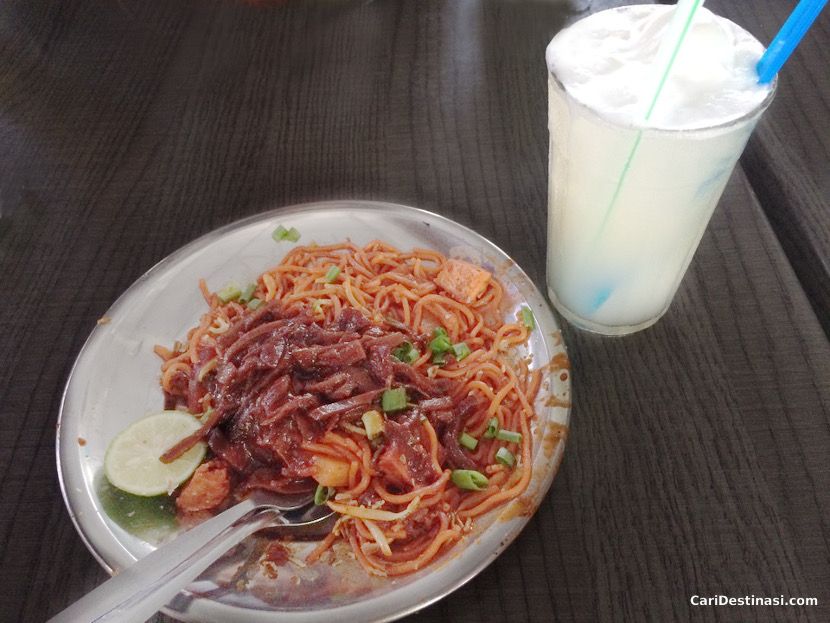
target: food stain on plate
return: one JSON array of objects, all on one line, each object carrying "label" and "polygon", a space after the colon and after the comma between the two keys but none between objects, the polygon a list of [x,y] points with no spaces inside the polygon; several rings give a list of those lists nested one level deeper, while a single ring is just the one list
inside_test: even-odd
[{"label": "food stain on plate", "polygon": [[531,496],[521,496],[511,502],[507,508],[500,514],[499,521],[509,521],[518,517],[531,517],[538,507],[537,501]]},{"label": "food stain on plate", "polygon": [[564,442],[566,440],[569,428],[565,425],[554,422],[548,422],[547,426],[542,438],[542,446],[545,456],[549,458],[553,456],[560,442]]}]

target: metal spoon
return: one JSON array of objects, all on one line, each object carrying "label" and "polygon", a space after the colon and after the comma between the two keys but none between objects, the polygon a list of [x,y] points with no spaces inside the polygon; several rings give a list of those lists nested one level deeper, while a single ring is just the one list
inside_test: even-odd
[{"label": "metal spoon", "polygon": [[47,623],[84,623],[91,622],[143,623],[166,604],[224,553],[251,534],[264,528],[282,526],[293,531],[299,529],[304,533],[324,533],[330,530],[334,513],[325,506],[313,506],[310,496],[277,496],[256,490],[247,499],[187,531],[125,569],[52,618]]}]

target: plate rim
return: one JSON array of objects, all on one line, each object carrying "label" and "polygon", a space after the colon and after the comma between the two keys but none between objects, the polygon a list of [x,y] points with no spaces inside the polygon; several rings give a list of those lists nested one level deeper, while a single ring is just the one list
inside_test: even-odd
[{"label": "plate rim", "polygon": [[[158,272],[195,249],[236,229],[281,215],[300,214],[326,209],[355,208],[382,211],[395,211],[438,221],[452,228],[459,228],[511,262],[511,269],[516,271],[530,284],[546,307],[561,337],[561,325],[548,298],[515,260],[491,240],[464,224],[430,210],[393,202],[357,199],[334,199],[300,203],[268,209],[233,221],[211,230],[184,244],[158,261],[127,286],[102,315],[107,316],[120,307],[124,300],[135,287],[149,280]],[[421,610],[454,592],[478,575],[518,538],[547,496],[561,466],[568,434],[557,443],[555,451],[549,457],[550,467],[545,471],[547,482],[538,491],[538,503],[530,515],[521,515],[497,546],[487,553],[471,569],[424,600],[372,619],[380,623],[396,620]],[[114,569],[94,546],[85,531],[70,499],[62,457],[63,422],[71,383],[81,360],[102,326],[95,324],[79,350],[66,378],[58,409],[55,443],[56,463],[62,498],[76,532],[90,553],[109,575],[114,575]],[[360,605],[360,601],[315,611],[249,611],[248,618],[238,620],[239,607],[194,596],[185,589],[182,593],[189,605],[204,601],[227,621],[264,621],[287,616],[301,619],[305,615],[321,615]],[[192,618],[189,606],[184,612],[164,606],[160,611],[178,620],[195,622],[200,619]],[[563,425],[569,433],[571,424],[572,400],[565,406],[560,405],[563,410]],[[566,384],[569,396],[573,397],[573,374],[570,370]],[[556,348],[565,354],[569,361],[567,346],[562,338]],[[549,336],[543,336],[544,343],[549,344]],[[493,528],[489,525],[482,534]]]}]

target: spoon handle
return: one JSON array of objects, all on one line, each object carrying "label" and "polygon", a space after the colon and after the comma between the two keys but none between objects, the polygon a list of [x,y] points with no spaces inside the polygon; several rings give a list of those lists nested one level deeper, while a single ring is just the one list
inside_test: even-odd
[{"label": "spoon handle", "polygon": [[264,527],[285,522],[280,511],[272,507],[258,507],[253,501],[243,501],[213,518],[198,525],[134,563],[52,618],[47,623],[109,622],[128,623],[143,623],[174,597],[212,563],[247,536]]}]

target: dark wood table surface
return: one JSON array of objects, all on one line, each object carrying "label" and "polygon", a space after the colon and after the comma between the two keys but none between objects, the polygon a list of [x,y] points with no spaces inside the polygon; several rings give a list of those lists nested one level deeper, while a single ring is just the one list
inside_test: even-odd
[{"label": "dark wood table surface", "polygon": [[[379,198],[431,209],[471,226],[510,253],[542,287],[544,283],[547,142],[544,46],[565,22],[615,2],[421,1],[246,3],[228,0],[7,0],[0,5],[0,330],[0,622],[44,621],[106,578],[77,535],[61,499],[54,457],[55,422],[64,382],[83,341],[108,306],[150,266],[193,238],[224,224],[275,206],[328,198]],[[781,76],[779,93],[736,170],[670,311],[654,328],[624,339],[602,339],[565,327],[565,337],[573,361],[574,407],[565,461],[547,499],[516,543],[472,582],[411,619],[421,621],[830,621],[830,75],[830,15],[823,15]],[[767,43],[795,1],[711,2],[706,5],[735,19]],[[818,597],[812,607],[692,607],[691,595]]]}]

